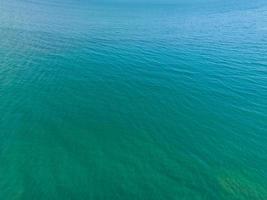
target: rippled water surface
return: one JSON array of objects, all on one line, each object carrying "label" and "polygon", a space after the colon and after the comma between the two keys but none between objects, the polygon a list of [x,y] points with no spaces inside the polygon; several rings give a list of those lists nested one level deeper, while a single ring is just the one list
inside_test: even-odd
[{"label": "rippled water surface", "polygon": [[6,200],[21,199],[131,199],[246,200],[267,200],[267,4],[265,0],[248,1],[244,0],[217,0],[158,2],[139,3],[118,1],[92,2],[84,0],[0,0],[0,199]]}]

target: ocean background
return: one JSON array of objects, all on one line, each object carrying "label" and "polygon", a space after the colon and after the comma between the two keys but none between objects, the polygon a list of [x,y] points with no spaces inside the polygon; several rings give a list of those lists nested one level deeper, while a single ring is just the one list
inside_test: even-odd
[{"label": "ocean background", "polygon": [[267,200],[267,0],[174,0],[160,1],[108,0],[104,1],[68,0],[0,0],[0,199],[7,200],[89,199],[172,200],[184,199],[189,200]]}]

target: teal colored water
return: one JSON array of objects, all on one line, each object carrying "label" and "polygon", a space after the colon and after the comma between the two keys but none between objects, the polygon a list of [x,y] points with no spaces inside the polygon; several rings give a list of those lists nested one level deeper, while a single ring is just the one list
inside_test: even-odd
[{"label": "teal colored water", "polygon": [[26,199],[132,199],[245,200],[267,200],[267,1],[255,1],[213,0],[158,2],[151,0],[145,3],[139,2],[107,1],[99,2],[63,0],[1,0],[0,5],[0,200]]}]

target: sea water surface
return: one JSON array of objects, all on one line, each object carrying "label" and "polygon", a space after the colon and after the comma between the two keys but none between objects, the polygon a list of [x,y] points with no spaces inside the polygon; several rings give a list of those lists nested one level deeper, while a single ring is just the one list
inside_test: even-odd
[{"label": "sea water surface", "polygon": [[132,199],[244,200],[267,200],[267,2],[263,0],[242,0],[154,1],[122,1],[108,0],[104,1],[68,0],[0,0],[0,199],[6,200],[21,199],[65,199]]}]

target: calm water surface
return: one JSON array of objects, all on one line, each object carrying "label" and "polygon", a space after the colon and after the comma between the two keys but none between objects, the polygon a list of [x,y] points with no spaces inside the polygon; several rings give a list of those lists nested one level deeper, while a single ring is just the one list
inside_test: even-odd
[{"label": "calm water surface", "polygon": [[263,0],[250,1],[242,0],[184,2],[180,1],[169,3],[142,3],[105,1],[96,3],[83,0],[0,0],[0,200],[26,199],[130,199],[247,200],[267,200],[267,2]]}]

